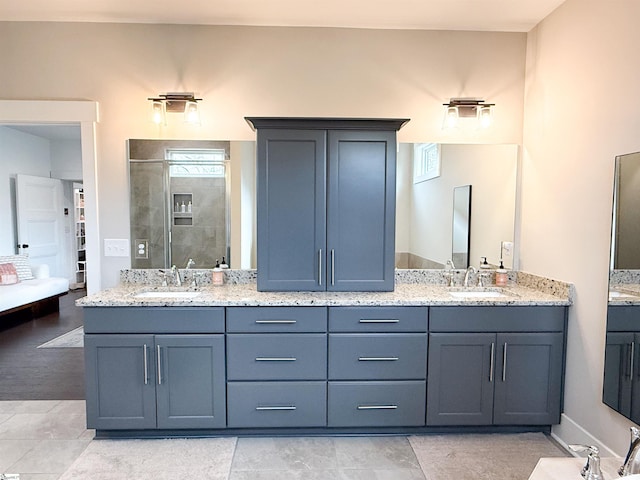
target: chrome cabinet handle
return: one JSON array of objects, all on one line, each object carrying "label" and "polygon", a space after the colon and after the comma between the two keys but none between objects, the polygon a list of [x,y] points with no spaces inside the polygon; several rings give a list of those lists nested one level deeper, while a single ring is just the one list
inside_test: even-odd
[{"label": "chrome cabinet handle", "polygon": [[490,365],[489,382],[493,382],[494,373],[495,353],[495,344],[493,341],[491,344],[490,363]]},{"label": "chrome cabinet handle", "polygon": [[145,343],[143,346],[143,359],[144,379],[144,384],[148,386],[148,359],[147,346]]},{"label": "chrome cabinet handle", "polygon": [[290,411],[295,410],[298,408],[296,406],[292,405],[288,406],[258,406],[254,409],[257,411]]},{"label": "chrome cabinet handle", "polygon": [[321,287],[322,285],[322,249],[319,249],[318,254],[318,282]]},{"label": "chrome cabinet handle", "polygon": [[256,356],[255,361],[262,362],[274,361],[279,362],[292,362],[297,360],[297,358],[295,357],[257,357]]},{"label": "chrome cabinet handle", "polygon": [[298,322],[295,320],[256,320],[255,323],[258,324],[294,324]]},{"label": "chrome cabinet handle", "polygon": [[508,345],[505,341],[503,348],[503,357],[502,376],[502,382],[506,382],[506,375],[507,355],[507,351]]},{"label": "chrome cabinet handle", "polygon": [[158,374],[157,372],[158,381],[158,385],[162,385],[161,365],[161,348],[159,344],[157,347],[157,366]]},{"label": "chrome cabinet handle", "polygon": [[358,405],[357,408],[359,410],[387,410],[396,409],[399,407],[396,405]]},{"label": "chrome cabinet handle", "polygon": [[361,361],[398,361],[400,357],[359,357],[358,360]]},{"label": "chrome cabinet handle", "polygon": [[364,324],[368,323],[385,324],[392,324],[399,323],[399,319],[360,319],[359,322]]},{"label": "chrome cabinet handle", "polygon": [[632,343],[631,341],[630,357],[629,361],[630,369],[630,373],[629,378],[633,380],[634,372],[634,367],[635,347],[635,341],[633,341]]},{"label": "chrome cabinet handle", "polygon": [[335,252],[333,248],[331,251],[331,285],[333,286],[335,283]]}]

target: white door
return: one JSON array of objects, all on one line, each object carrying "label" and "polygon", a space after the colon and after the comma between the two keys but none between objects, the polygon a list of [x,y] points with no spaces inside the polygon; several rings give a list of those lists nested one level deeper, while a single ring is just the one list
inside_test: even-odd
[{"label": "white door", "polygon": [[65,268],[63,192],[62,181],[55,179],[23,175],[17,175],[16,182],[16,199],[18,232],[17,233],[18,244],[20,253],[28,253],[32,264],[49,264],[50,276],[66,277]]}]

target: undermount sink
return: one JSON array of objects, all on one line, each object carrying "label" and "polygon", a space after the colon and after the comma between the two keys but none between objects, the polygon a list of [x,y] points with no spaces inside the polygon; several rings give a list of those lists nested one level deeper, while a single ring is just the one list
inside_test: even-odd
[{"label": "undermount sink", "polygon": [[459,298],[495,298],[506,297],[509,296],[501,292],[495,291],[476,291],[470,290],[468,291],[450,291],[449,294],[454,297]]},{"label": "undermount sink", "polygon": [[613,291],[613,290],[609,292],[609,297],[610,299],[617,298],[636,298],[640,295],[636,295],[622,291]]},{"label": "undermount sink", "polygon": [[203,292],[195,291],[146,291],[144,292],[140,292],[133,295],[134,298],[182,298],[186,299],[190,298],[194,298],[200,295]]}]

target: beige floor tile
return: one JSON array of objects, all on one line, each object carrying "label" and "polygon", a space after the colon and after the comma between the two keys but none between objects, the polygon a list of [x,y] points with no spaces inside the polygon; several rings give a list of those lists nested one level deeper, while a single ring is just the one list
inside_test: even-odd
[{"label": "beige floor tile", "polygon": [[84,415],[50,414],[23,414],[19,413],[14,415],[3,423],[0,423],[0,439],[76,439],[82,435],[86,429],[86,421]]},{"label": "beige floor tile", "polygon": [[13,416],[13,414],[7,413],[0,413],[0,424],[7,420]]},{"label": "beige floor tile", "polygon": [[8,440],[0,439],[0,473],[10,473],[9,468],[33,448],[38,444],[39,440]]},{"label": "beige floor tile", "polygon": [[239,438],[232,465],[232,470],[324,470],[337,468],[336,452],[333,437],[298,437],[292,438],[283,437],[279,438]]},{"label": "beige floor tile", "polygon": [[376,470],[397,469],[420,469],[418,460],[407,438],[403,436],[392,436],[388,437],[343,437],[334,439],[338,464],[341,468],[370,469]]},{"label": "beige floor tile", "polygon": [[54,440],[44,440],[37,443],[33,448],[7,469],[7,471],[22,474],[30,473],[49,474],[61,474],[66,471],[87,447],[90,441],[86,440],[66,440],[56,439]]},{"label": "beige floor tile", "polygon": [[47,413],[66,414],[71,414],[86,415],[86,402],[83,400],[69,400],[65,401],[62,401]]},{"label": "beige floor tile", "polygon": [[57,400],[29,400],[27,401],[0,401],[0,413],[47,413],[60,404],[63,401]]}]

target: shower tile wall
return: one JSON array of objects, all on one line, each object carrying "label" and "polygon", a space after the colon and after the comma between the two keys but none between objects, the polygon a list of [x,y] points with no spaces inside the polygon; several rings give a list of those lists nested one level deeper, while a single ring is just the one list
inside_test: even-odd
[{"label": "shower tile wall", "polygon": [[[130,208],[131,216],[131,235],[132,249],[131,256],[133,268],[163,268],[165,262],[164,257],[165,231],[164,227],[165,217],[164,209],[163,168],[162,162],[151,162],[149,163],[139,163],[131,164],[132,172],[130,178],[131,198],[137,200],[131,202]],[[144,239],[148,240],[148,259],[136,258],[135,240]]]},{"label": "shower tile wall", "polygon": [[227,223],[226,192],[226,183],[224,178],[209,178],[173,177],[170,181],[170,188],[171,198],[176,194],[192,194],[192,225],[172,225],[172,263],[180,267],[184,267],[190,257],[194,260],[196,268],[212,268],[215,264],[216,259],[226,258],[227,240],[226,227]]}]

